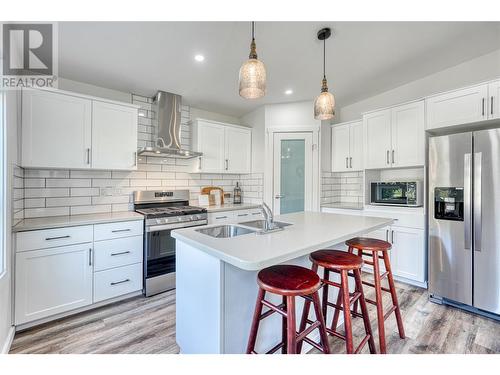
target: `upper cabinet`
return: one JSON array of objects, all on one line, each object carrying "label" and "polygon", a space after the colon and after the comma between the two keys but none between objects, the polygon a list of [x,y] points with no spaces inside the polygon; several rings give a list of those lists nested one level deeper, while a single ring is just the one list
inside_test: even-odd
[{"label": "upper cabinet", "polygon": [[500,80],[498,80],[493,82],[489,83],[488,88],[488,97],[489,95],[488,104],[488,115],[489,119],[500,119]]},{"label": "upper cabinet", "polygon": [[137,107],[130,104],[111,102],[81,95],[64,92],[44,90],[22,90],[22,167],[34,168],[115,169],[131,170],[136,169],[137,135]]},{"label": "upper cabinet", "polygon": [[69,168],[82,169],[91,167],[91,144],[92,104],[91,100],[48,91],[34,90],[22,90],[22,167],[59,168]]},{"label": "upper cabinet", "polygon": [[424,133],[425,121],[424,101],[418,101],[370,113],[364,115],[363,119],[365,154],[365,169],[377,169],[399,167],[408,167],[425,165],[425,135]]},{"label": "upper cabinet", "polygon": [[363,169],[363,125],[362,121],[355,121],[353,122],[345,123],[332,126],[331,138],[332,154],[332,172],[358,171]]},{"label": "upper cabinet", "polygon": [[92,106],[92,152],[91,163],[93,168],[102,169],[112,169],[127,170],[136,169],[137,149],[137,128],[138,116],[136,108],[104,102],[93,101]]},{"label": "upper cabinet", "polygon": [[196,165],[195,172],[212,173],[251,173],[251,129],[240,126],[215,122],[207,120],[198,119],[193,122],[193,145],[196,151],[203,153]]}]

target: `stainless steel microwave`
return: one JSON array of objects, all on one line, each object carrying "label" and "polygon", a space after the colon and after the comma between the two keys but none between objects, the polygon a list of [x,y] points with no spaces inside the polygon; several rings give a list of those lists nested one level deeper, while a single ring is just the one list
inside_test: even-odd
[{"label": "stainless steel microwave", "polygon": [[401,206],[406,206],[419,207],[423,205],[423,196],[422,181],[404,181],[400,182],[370,182],[370,203],[374,205]]}]

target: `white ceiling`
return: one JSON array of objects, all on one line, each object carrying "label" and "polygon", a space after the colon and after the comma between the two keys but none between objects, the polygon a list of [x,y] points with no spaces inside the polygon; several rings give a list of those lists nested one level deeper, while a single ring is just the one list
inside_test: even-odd
[{"label": "white ceiling", "polygon": [[[267,96],[253,101],[241,99],[238,94],[238,73],[240,65],[248,57],[250,40],[250,24],[246,22],[62,22],[59,26],[59,75],[66,78],[123,91],[152,96],[159,89],[181,94],[187,103],[199,108],[235,116],[240,116],[263,104],[311,100],[319,93],[322,76],[322,43],[316,39],[316,32],[324,26],[332,27],[334,36],[327,41],[327,73],[330,89],[335,95],[339,106],[344,106],[500,48],[500,22],[258,22],[256,26],[257,51],[267,70]],[[194,54],[203,54],[206,60],[201,64],[194,60]],[[283,92],[290,88],[295,92],[288,97]]]}]

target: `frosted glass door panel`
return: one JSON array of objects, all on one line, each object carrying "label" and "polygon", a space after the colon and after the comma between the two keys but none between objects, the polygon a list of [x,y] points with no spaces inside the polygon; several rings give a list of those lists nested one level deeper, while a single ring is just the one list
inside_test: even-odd
[{"label": "frosted glass door panel", "polygon": [[283,214],[304,211],[305,201],[305,140],[300,139],[296,140],[281,140],[281,171],[280,182],[281,186],[280,213]]}]

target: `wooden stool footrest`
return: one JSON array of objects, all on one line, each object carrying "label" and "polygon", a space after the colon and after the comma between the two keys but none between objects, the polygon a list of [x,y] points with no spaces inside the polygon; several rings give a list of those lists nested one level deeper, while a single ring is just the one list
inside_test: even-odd
[{"label": "wooden stool footrest", "polygon": [[326,329],[327,333],[340,339],[345,340],[346,340],[346,337],[340,333],[332,329],[327,327]]},{"label": "wooden stool footrest", "polygon": [[[284,346],[284,342],[282,342],[278,344],[271,349],[267,352],[265,353],[268,354],[272,354],[276,352],[276,351],[280,349]],[[253,354],[258,354],[255,352],[253,352]]]},{"label": "wooden stool footrest", "polygon": [[301,341],[302,340],[314,330],[320,326],[320,323],[321,322],[317,321],[313,323],[307,328],[303,331],[297,335],[297,342]]},{"label": "wooden stool footrest", "polygon": [[271,315],[275,312],[279,313],[280,314],[285,317],[287,317],[287,314],[282,309],[286,305],[282,304],[281,304],[277,306],[267,301],[263,300],[262,299],[261,303],[270,309],[261,315],[260,314],[259,320],[261,320]]},{"label": "wooden stool footrest", "polygon": [[322,351],[324,350],[320,345],[307,337],[304,337],[303,341],[307,342],[309,344],[317,349],[317,350]]},{"label": "wooden stool footrest", "polygon": [[[375,288],[375,287],[374,283],[367,281],[363,280],[362,282],[364,286],[365,285]],[[381,287],[382,292],[383,291],[388,292],[390,293],[390,289],[386,287]]]},{"label": "wooden stool footrest", "polygon": [[396,310],[397,306],[395,306],[393,305],[384,315],[384,321],[387,320],[390,315]]},{"label": "wooden stool footrest", "polygon": [[366,335],[355,350],[355,352],[353,353],[357,354],[361,351],[370,338],[371,337],[370,335]]}]

